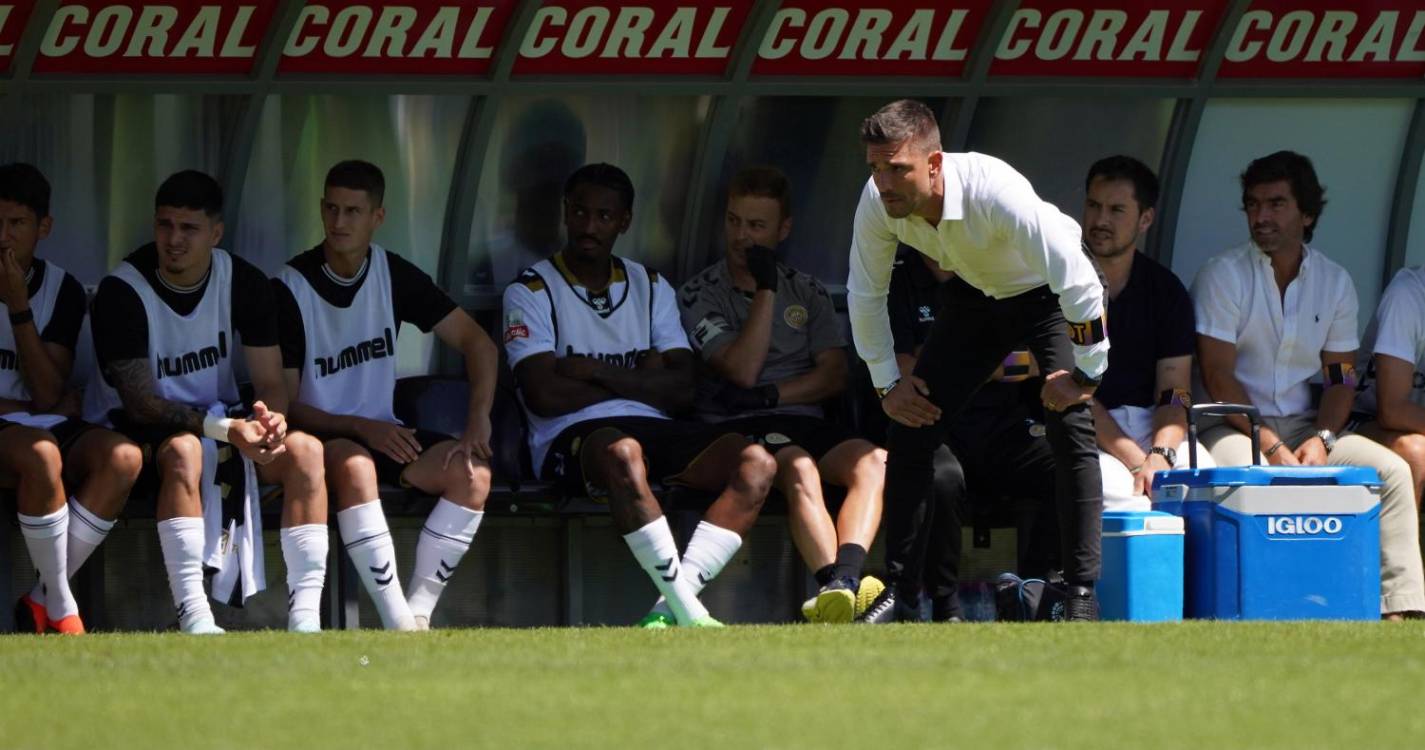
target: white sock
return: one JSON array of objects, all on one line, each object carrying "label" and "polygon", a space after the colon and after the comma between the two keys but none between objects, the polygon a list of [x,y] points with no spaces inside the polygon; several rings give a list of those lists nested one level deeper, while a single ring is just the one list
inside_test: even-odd
[{"label": "white sock", "polygon": [[408,592],[408,604],[413,615],[429,618],[450,578],[470,546],[483,518],[484,512],[471,510],[445,499],[441,498],[426,520],[417,545],[415,566]]},{"label": "white sock", "polygon": [[185,632],[204,631],[213,626],[214,619],[204,587],[203,563],[202,558],[205,536],[204,520],[197,517],[178,517],[162,521],[157,524],[161,548],[168,575],[171,592],[179,617],[180,628]]},{"label": "white sock", "polygon": [[287,571],[286,581],[289,591],[289,628],[319,627],[321,596],[324,582],[329,549],[329,536],[326,524],[305,524],[281,529],[280,538],[283,556]]},{"label": "white sock", "polygon": [[42,516],[31,516],[17,513],[20,526],[31,560],[39,574],[40,582],[46,593],[45,602],[48,618],[54,622],[79,612],[70,588],[66,571],[69,518],[68,506],[62,506],[58,511]]},{"label": "white sock", "polygon": [[694,621],[708,616],[708,612],[698,599],[692,584],[692,577],[685,574],[680,563],[675,542],[665,517],[661,515],[658,519],[623,537],[638,562],[667,601],[675,618],[680,625],[689,625]]},{"label": "white sock", "polygon": [[337,519],[343,543],[386,629],[407,630],[414,629],[414,621],[402,591],[396,568],[394,546],[379,498],[370,502],[338,512]]},{"label": "white sock", "polygon": [[[70,521],[68,530],[66,567],[68,577],[72,579],[83,564],[88,560],[92,553],[105,539],[115,524],[115,521],[101,518],[82,506],[75,498],[71,497],[68,504]],[[32,600],[42,605],[46,602],[43,582],[38,582],[29,594]]]},{"label": "white sock", "polygon": [[[721,571],[741,547],[742,537],[736,533],[702,520],[690,539],[682,560],[683,569],[692,584],[694,592],[699,594]],[[653,608],[655,612],[671,615],[672,611],[665,598],[660,598]]]}]

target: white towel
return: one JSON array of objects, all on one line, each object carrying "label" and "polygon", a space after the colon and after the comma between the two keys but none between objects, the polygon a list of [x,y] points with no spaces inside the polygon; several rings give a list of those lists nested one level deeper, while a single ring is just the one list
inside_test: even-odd
[{"label": "white towel", "polygon": [[[204,566],[212,572],[210,598],[240,608],[247,599],[266,589],[259,487],[253,462],[232,446],[203,437],[203,473],[201,489],[205,528]],[[209,408],[209,414],[224,415],[227,409],[220,403]]]}]

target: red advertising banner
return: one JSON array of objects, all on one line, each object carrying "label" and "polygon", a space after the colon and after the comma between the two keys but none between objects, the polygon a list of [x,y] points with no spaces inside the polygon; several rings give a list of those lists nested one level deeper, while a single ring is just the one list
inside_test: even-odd
[{"label": "red advertising banner", "polygon": [[843,0],[788,0],[781,4],[762,43],[752,72],[757,75],[859,76],[896,75],[940,77],[962,76],[968,54],[982,27],[992,0],[887,0],[865,7]]},{"label": "red advertising banner", "polygon": [[472,3],[453,0],[316,0],[305,5],[285,45],[279,73],[354,73],[444,75],[485,75],[489,70],[493,56],[515,7],[517,0],[480,0]]},{"label": "red advertising banner", "polygon": [[1196,74],[1206,48],[1226,8],[1227,0],[1025,0],[1014,14],[997,49],[990,73],[994,75],[1127,77],[1168,77],[1189,78]]},{"label": "red advertising banner", "polygon": [[85,0],[61,4],[44,35],[33,68],[35,73],[145,74],[245,74],[251,71],[260,44],[277,5],[277,0],[243,0],[239,2],[219,2],[215,0],[170,0],[164,3],[147,3],[136,0]]},{"label": "red advertising banner", "polygon": [[13,3],[0,3],[0,74],[8,71],[14,56],[15,50],[33,8],[33,2],[17,2]]},{"label": "red advertising banner", "polygon": [[680,0],[634,5],[611,0],[549,0],[536,11],[532,25],[522,41],[514,75],[563,74],[600,75],[669,74],[721,76],[726,73],[732,52],[751,8],[751,0]]},{"label": "red advertising banner", "polygon": [[1256,0],[1243,16],[1228,45],[1219,73],[1220,77],[1309,78],[1420,78],[1425,75],[1425,4],[1420,0]]}]

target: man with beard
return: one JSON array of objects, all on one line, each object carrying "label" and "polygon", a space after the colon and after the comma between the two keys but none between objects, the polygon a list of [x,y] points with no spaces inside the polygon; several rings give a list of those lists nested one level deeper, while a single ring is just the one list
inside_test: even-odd
[{"label": "man with beard", "polygon": [[[1181,281],[1167,268],[1138,250],[1139,242],[1154,220],[1159,180],[1145,164],[1129,156],[1112,156],[1094,163],[1087,174],[1083,220],[1086,242],[1107,282],[1109,320],[1113,321],[1114,348],[1110,351],[1108,371],[1091,404],[1099,449],[1106,508],[1147,509],[1155,472],[1187,466],[1185,406],[1190,404],[1189,387],[1194,338],[1192,301]],[[1199,465],[1211,465],[1205,453],[1199,456]]]},{"label": "man with beard", "polygon": [[[1409,466],[1389,449],[1361,435],[1342,433],[1355,397],[1358,299],[1348,272],[1309,244],[1325,206],[1324,190],[1308,157],[1284,150],[1253,161],[1241,175],[1242,199],[1252,241],[1209,260],[1192,285],[1202,379],[1214,401],[1255,405],[1261,413],[1260,446],[1267,463],[1283,466],[1344,465],[1376,468],[1383,482],[1380,507],[1381,609],[1383,618],[1396,619],[1425,610],[1425,588],[1418,538],[1419,533]],[[1247,419],[1238,415],[1202,433],[1202,442],[1220,466],[1239,466],[1253,463]],[[1324,388],[1318,404],[1312,404],[1311,381],[1320,373]]]},{"label": "man with beard", "polygon": [[[937,117],[924,103],[901,99],[863,121],[861,138],[871,175],[862,192],[855,216],[851,247],[848,305],[854,339],[890,419],[885,510],[887,572],[898,583],[917,536],[915,521],[932,497],[933,455],[943,442],[948,426],[1011,351],[1025,343],[1046,375],[1040,395],[1046,408],[1046,433],[1055,454],[1062,555],[1069,590],[1065,620],[1096,620],[1099,614],[1093,589],[1100,570],[1102,487],[1089,402],[1107,367],[1108,344],[1102,284],[1082,247],[1082,234],[1076,222],[1039,197],[1027,180],[1005,162],[982,154],[941,152]],[[900,378],[886,301],[897,247],[902,241],[956,273],[911,378]]]}]

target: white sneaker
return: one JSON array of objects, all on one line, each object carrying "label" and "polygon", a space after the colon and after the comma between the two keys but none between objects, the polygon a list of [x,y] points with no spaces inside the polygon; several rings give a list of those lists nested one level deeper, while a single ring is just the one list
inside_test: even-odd
[{"label": "white sneaker", "polygon": [[430,619],[428,616],[420,615],[414,615],[413,617],[416,631],[428,631],[431,629],[430,624]]},{"label": "white sneaker", "polygon": [[421,630],[418,624],[417,618],[413,616],[407,616],[398,620],[392,630],[402,632],[409,632]]}]

